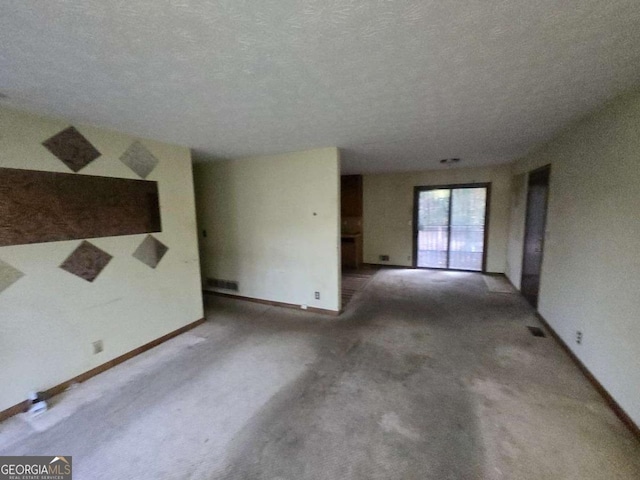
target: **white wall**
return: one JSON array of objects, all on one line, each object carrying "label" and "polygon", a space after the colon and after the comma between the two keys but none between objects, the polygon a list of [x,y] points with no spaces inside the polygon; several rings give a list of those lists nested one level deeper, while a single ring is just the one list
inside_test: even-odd
[{"label": "white wall", "polygon": [[[23,272],[24,276],[0,294],[0,411],[26,399],[28,392],[49,388],[203,317],[198,257],[191,161],[189,149],[146,140],[141,141],[159,159],[159,163],[147,179],[158,181],[163,232],[152,234],[170,249],[155,270],[133,258],[132,254],[146,235],[132,235],[88,240],[114,257],[94,282],[90,283],[63,270],[58,267],[82,240],[0,247],[0,259]],[[72,173],[65,165],[42,146],[41,142],[69,126],[65,121],[47,119],[0,108],[0,167]],[[118,159],[134,139],[128,136],[87,126],[74,125],[103,155],[76,174],[129,178],[140,178]],[[104,352],[93,355],[92,341],[104,340]]]},{"label": "white wall", "polygon": [[[640,424],[640,259],[638,252],[640,243],[640,96],[637,92],[623,96],[565,131],[554,140],[515,164],[513,173],[517,175],[551,163],[551,172],[547,227],[539,303],[539,312],[636,423]],[[522,259],[522,235],[524,220],[526,187],[519,192],[519,207],[512,213],[509,255],[511,267],[508,272],[512,281],[518,284],[520,271],[516,266]],[[584,332],[582,345],[577,345],[575,339],[577,330]]]},{"label": "white wall", "polygon": [[[199,230],[207,230],[207,237],[200,236],[200,242],[203,277],[239,281],[239,295],[259,299],[313,307],[336,311],[340,309],[339,156],[336,147],[282,155],[195,164],[195,176]],[[320,292],[320,301],[313,298],[316,291]]]},{"label": "white wall", "polygon": [[[503,165],[489,168],[459,168],[388,174],[365,175],[363,179],[363,221],[364,263],[379,264],[380,263],[403,266],[411,266],[413,253],[413,206],[415,186],[442,185],[491,182],[491,199],[489,209],[489,235],[487,249],[487,272],[505,272],[506,243],[509,220],[509,205],[511,193],[511,171],[509,166]],[[379,262],[379,255],[390,255],[390,262]]]},{"label": "white wall", "polygon": [[521,283],[525,226],[524,220],[526,211],[528,176],[524,172],[513,176],[510,200],[510,213],[506,265],[506,269],[505,273],[516,288],[520,289]]}]

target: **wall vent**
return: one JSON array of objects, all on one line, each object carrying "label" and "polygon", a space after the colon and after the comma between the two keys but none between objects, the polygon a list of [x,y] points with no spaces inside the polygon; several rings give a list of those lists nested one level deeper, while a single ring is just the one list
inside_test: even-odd
[{"label": "wall vent", "polygon": [[546,336],[544,332],[541,328],[533,326],[527,326],[527,327],[532,335],[536,337],[546,337]]},{"label": "wall vent", "polygon": [[239,291],[239,286],[237,281],[222,280],[222,279],[207,278],[206,280],[207,286],[212,288],[219,289],[234,291]]},{"label": "wall vent", "polygon": [[460,158],[447,158],[439,160],[439,163],[444,164],[456,163],[460,162]]}]

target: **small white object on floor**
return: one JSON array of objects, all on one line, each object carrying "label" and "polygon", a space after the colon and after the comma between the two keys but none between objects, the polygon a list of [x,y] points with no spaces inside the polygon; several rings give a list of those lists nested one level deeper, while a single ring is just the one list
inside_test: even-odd
[{"label": "small white object on floor", "polygon": [[47,411],[48,407],[47,403],[44,399],[40,398],[39,394],[35,392],[30,393],[28,398],[30,402],[30,405],[27,413],[33,416],[39,415]]}]

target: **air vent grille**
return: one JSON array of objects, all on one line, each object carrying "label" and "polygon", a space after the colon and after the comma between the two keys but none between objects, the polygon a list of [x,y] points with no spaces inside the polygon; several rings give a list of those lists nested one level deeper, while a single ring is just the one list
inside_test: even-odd
[{"label": "air vent grille", "polygon": [[234,291],[239,291],[239,286],[237,281],[222,280],[222,279],[207,278],[206,282],[208,287],[219,289]]}]

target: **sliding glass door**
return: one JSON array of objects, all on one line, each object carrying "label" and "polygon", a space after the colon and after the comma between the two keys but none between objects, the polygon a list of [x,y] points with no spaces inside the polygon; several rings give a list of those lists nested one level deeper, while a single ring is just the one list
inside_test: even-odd
[{"label": "sliding glass door", "polygon": [[414,210],[414,257],[417,267],[463,270],[483,271],[485,267],[486,213],[489,194],[489,184],[472,184],[435,187],[416,187]]}]

